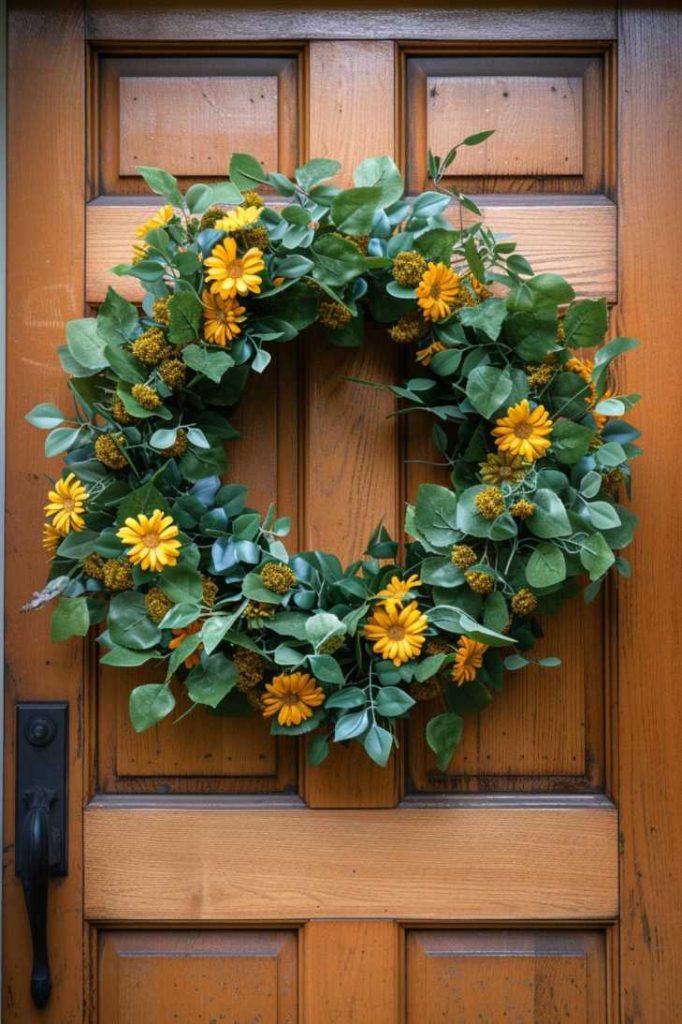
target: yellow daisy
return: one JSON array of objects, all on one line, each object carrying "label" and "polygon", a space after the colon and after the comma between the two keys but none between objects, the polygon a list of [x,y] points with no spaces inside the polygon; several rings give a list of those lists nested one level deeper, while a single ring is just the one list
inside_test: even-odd
[{"label": "yellow daisy", "polygon": [[459,640],[452,670],[452,678],[458,685],[475,680],[478,669],[482,666],[483,656],[489,647],[468,637],[461,636]]},{"label": "yellow daisy", "polygon": [[60,534],[65,535],[72,529],[76,531],[82,531],[85,527],[83,516],[85,505],[89,496],[88,492],[80,480],[73,473],[69,473],[67,477],[56,481],[54,489],[48,492],[48,503],[44,509],[46,515],[52,519],[52,524]]},{"label": "yellow daisy", "polygon": [[504,483],[511,484],[519,483],[523,479],[528,468],[521,457],[510,455],[504,452],[498,454],[490,453],[483,462],[479,463],[480,477],[485,483],[498,486]]},{"label": "yellow daisy", "polygon": [[400,580],[398,576],[393,576],[390,581],[381,591],[377,593],[376,598],[401,602],[411,596],[411,592],[422,585],[422,581],[417,574],[412,574],[405,580]]},{"label": "yellow daisy", "polygon": [[363,627],[364,636],[373,643],[374,652],[382,655],[383,659],[392,661],[396,667],[418,656],[425,641],[424,634],[428,626],[427,616],[420,610],[415,600],[403,608],[397,601],[389,601],[385,605],[376,607],[371,618]]},{"label": "yellow daisy", "polygon": [[58,547],[64,535],[54,526],[48,522],[43,527],[42,546],[52,559],[55,555]]},{"label": "yellow daisy", "polygon": [[532,462],[544,456],[551,443],[549,437],[553,427],[553,423],[543,405],[537,405],[532,411],[527,399],[523,399],[521,402],[507,409],[507,415],[496,421],[496,426],[492,431],[497,446],[500,450],[522,458],[528,462]]},{"label": "yellow daisy", "polygon": [[429,263],[416,290],[418,304],[422,309],[424,317],[433,320],[441,320],[450,314],[460,294],[461,288],[459,277],[449,266],[441,263]]},{"label": "yellow daisy", "polygon": [[224,298],[234,298],[237,294],[246,295],[250,292],[257,294],[261,291],[261,272],[265,266],[260,249],[254,247],[246,251],[242,256],[238,256],[236,241],[230,236],[216,246],[204,262],[212,293],[218,293]]},{"label": "yellow daisy", "polygon": [[245,307],[240,305],[238,300],[234,298],[224,298],[219,294],[213,294],[209,289],[205,289],[202,294],[204,325],[204,339],[208,342],[223,347],[229,345],[233,339],[241,333],[241,324],[246,320]]},{"label": "yellow daisy", "polygon": [[117,536],[125,544],[130,546],[128,553],[129,562],[140,565],[143,570],[161,571],[167,566],[177,565],[181,544],[177,538],[179,531],[170,515],[165,516],[161,510],[155,509],[150,517],[142,513],[135,517],[128,517],[125,521],[125,525],[117,531]]},{"label": "yellow daisy", "polygon": [[225,215],[215,222],[214,226],[216,230],[220,230],[231,233],[245,229],[254,224],[260,218],[261,210],[255,206],[249,206],[245,208],[237,207],[226,212]]},{"label": "yellow daisy", "polygon": [[162,207],[150,218],[137,228],[135,233],[137,238],[144,238],[149,231],[156,228],[163,227],[171,220],[174,214],[173,208],[169,203]]},{"label": "yellow daisy", "polygon": [[313,677],[306,673],[297,672],[292,674],[280,674],[264,687],[267,692],[262,699],[264,717],[271,717],[277,714],[278,723],[283,726],[296,726],[313,715],[312,708],[320,706],[325,701],[325,694]]}]

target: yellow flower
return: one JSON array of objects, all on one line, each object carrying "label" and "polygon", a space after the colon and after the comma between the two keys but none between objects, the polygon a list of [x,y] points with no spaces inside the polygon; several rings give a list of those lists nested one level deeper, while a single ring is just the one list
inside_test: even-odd
[{"label": "yellow flower", "polygon": [[429,263],[416,290],[418,305],[422,308],[423,314],[427,319],[439,320],[444,318],[450,314],[458,298],[461,288],[458,276],[449,266],[441,263]]},{"label": "yellow flower", "polygon": [[386,605],[376,607],[371,618],[363,627],[364,636],[373,643],[374,652],[382,655],[384,660],[391,660],[396,667],[418,656],[425,641],[424,634],[428,626],[427,616],[419,609],[417,602],[413,601],[405,607],[394,601],[389,601]]},{"label": "yellow flower", "polygon": [[563,370],[578,374],[586,383],[591,383],[592,374],[594,367],[593,361],[589,360],[584,360],[577,357],[570,357],[564,365]]},{"label": "yellow flower", "polygon": [[55,555],[58,547],[64,535],[54,526],[48,522],[43,527],[42,546],[52,559]]},{"label": "yellow flower", "polygon": [[420,363],[425,366],[429,366],[432,357],[437,353],[445,350],[446,346],[441,341],[434,341],[424,348],[417,350],[415,358]]},{"label": "yellow flower", "polygon": [[482,666],[483,656],[488,648],[485,644],[480,643],[463,635],[459,640],[452,670],[452,678],[458,685],[475,680],[478,669]]},{"label": "yellow flower", "polygon": [[[202,627],[202,622],[198,619],[184,627],[172,630],[173,636],[169,643],[169,649],[174,650],[178,648],[188,637],[197,633]],[[199,664],[201,660],[200,653],[203,648],[203,644],[199,644],[197,648],[184,659],[184,665],[188,670]]]},{"label": "yellow flower", "polygon": [[173,208],[169,203],[162,207],[149,219],[137,228],[135,233],[137,238],[144,238],[149,231],[156,228],[163,228],[172,218],[174,214]]},{"label": "yellow flower", "polygon": [[553,425],[548,413],[542,404],[531,410],[528,399],[523,399],[521,402],[507,409],[507,415],[497,420],[497,424],[492,433],[499,449],[532,462],[542,457],[551,444],[549,438]]},{"label": "yellow flower", "polygon": [[245,307],[240,305],[238,300],[234,298],[224,298],[219,294],[213,294],[209,289],[205,289],[202,294],[204,325],[204,339],[208,342],[223,347],[229,345],[233,339],[241,333],[241,324],[246,320]]},{"label": "yellow flower", "polygon": [[267,718],[277,714],[278,722],[281,726],[296,726],[313,715],[311,708],[320,706],[325,700],[324,692],[310,674],[297,672],[292,674],[283,674],[276,677],[265,688],[267,692],[262,698],[263,708],[263,716]]},{"label": "yellow flower", "polygon": [[242,256],[238,256],[236,241],[231,237],[227,237],[212,250],[211,256],[206,258],[205,263],[208,278],[212,292],[220,294],[224,298],[234,298],[237,294],[246,295],[250,292],[257,294],[262,290],[260,272],[265,268],[261,250],[254,247],[246,251]]},{"label": "yellow flower", "polygon": [[260,217],[260,209],[255,206],[249,206],[245,208],[237,207],[228,211],[218,220],[214,224],[215,229],[224,231],[230,233],[242,230],[254,224]]},{"label": "yellow flower", "polygon": [[89,494],[83,484],[73,473],[69,473],[67,477],[56,481],[54,489],[48,492],[48,502],[44,510],[47,516],[52,518],[52,524],[60,534],[66,535],[72,528],[76,531],[82,531],[85,527],[85,523],[82,517]]},{"label": "yellow flower", "polygon": [[165,516],[161,510],[155,509],[150,517],[142,513],[135,517],[128,517],[125,521],[125,525],[117,531],[117,536],[125,544],[131,546],[127,556],[132,564],[140,564],[143,570],[161,571],[167,566],[176,565],[182,543],[177,538],[179,531],[171,516]]},{"label": "yellow flower", "polygon": [[402,602],[411,596],[411,592],[423,584],[418,575],[412,574],[405,580],[400,580],[397,576],[393,576],[390,581],[381,591],[377,593],[376,597],[388,601],[395,601]]},{"label": "yellow flower", "polygon": [[496,454],[488,454],[484,462],[479,463],[480,474],[481,478],[485,483],[498,486],[504,483],[515,484],[520,482],[524,478],[527,468],[522,458],[502,452]]}]

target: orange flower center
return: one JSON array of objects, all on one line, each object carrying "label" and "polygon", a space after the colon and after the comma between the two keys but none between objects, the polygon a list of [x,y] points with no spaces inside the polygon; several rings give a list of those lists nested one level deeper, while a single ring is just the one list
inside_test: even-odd
[{"label": "orange flower center", "polygon": [[533,428],[531,424],[526,422],[517,424],[514,429],[514,432],[517,438],[526,439],[532,436]]},{"label": "orange flower center", "polygon": [[159,545],[160,541],[159,535],[155,533],[150,532],[142,536],[141,540],[145,547],[149,549],[154,549]]},{"label": "orange flower center", "polygon": [[399,641],[403,640],[405,636],[405,630],[400,624],[393,624],[388,627],[386,635],[390,640]]},{"label": "orange flower center", "polygon": [[512,476],[512,471],[511,467],[503,466],[498,467],[498,476],[503,479],[508,478]]},{"label": "orange flower center", "polygon": [[63,506],[64,510],[68,512],[72,512],[75,508],[75,500],[72,498],[65,498],[63,501]]},{"label": "orange flower center", "polygon": [[298,704],[300,700],[298,693],[288,692],[282,696],[282,703],[286,705],[291,706]]},{"label": "orange flower center", "polygon": [[234,259],[226,265],[226,275],[233,279],[241,278],[244,272],[243,261],[240,259]]},{"label": "orange flower center", "polygon": [[434,282],[430,288],[430,297],[434,299],[439,299],[441,295],[441,286],[438,282]]}]

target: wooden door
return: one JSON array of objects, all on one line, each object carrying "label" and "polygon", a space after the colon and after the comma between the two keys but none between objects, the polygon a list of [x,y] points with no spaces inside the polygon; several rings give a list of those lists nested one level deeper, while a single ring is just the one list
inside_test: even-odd
[{"label": "wooden door", "polygon": [[[198,4],[57,0],[46,6],[27,0],[9,5],[8,516],[4,1009],[6,1021],[117,1024],[305,1024],[437,1024],[557,1024],[671,1024],[682,1017],[678,958],[682,921],[673,871],[680,858],[679,702],[674,689],[675,565],[681,537],[672,513],[680,481],[671,416],[676,400],[678,218],[680,20],[674,12],[640,10],[635,4],[537,4],[385,8]],[[644,352],[630,361],[626,389],[648,395],[636,420],[646,433],[648,458],[636,471],[635,504],[644,515],[634,554],[635,578],[594,606],[575,604],[547,630],[546,649],[565,658],[551,681],[530,672],[511,679],[503,697],[473,725],[448,773],[436,770],[416,722],[386,771],[341,748],[320,768],[307,767],[304,749],[273,740],[259,722],[199,717],[135,737],[126,719],[129,676],[95,666],[86,644],[50,645],[45,616],[27,618],[16,611],[45,572],[38,542],[47,465],[22,416],[39,398],[58,401],[65,387],[55,354],[65,321],[97,306],[149,203],[135,165],[165,165],[186,181],[223,175],[230,150],[249,151],[286,172],[310,156],[336,156],[350,169],[366,155],[395,154],[414,192],[423,186],[425,152],[492,126],[498,134],[460,167],[464,191],[481,194],[489,225],[513,235],[536,268],[561,271],[582,295],[607,295],[616,332],[645,338]],[[428,437],[397,427],[386,395],[342,381],[346,375],[392,380],[400,374],[395,348],[378,332],[360,353],[334,349],[319,339],[292,350],[250,391],[240,416],[245,439],[232,447],[232,472],[261,507],[273,496],[298,526],[297,542],[352,556],[380,517],[396,532],[404,503],[424,476],[417,460],[429,452]],[[49,939],[55,986],[47,1010],[34,1010],[28,992],[30,941],[20,887],[14,876],[14,704],[39,699],[68,700],[70,713],[69,872],[49,887]]]}]

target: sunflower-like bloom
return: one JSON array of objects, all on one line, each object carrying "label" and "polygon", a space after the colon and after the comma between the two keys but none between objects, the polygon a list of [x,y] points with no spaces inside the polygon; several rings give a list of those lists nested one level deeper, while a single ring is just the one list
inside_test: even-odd
[{"label": "sunflower-like bloom", "polygon": [[422,309],[424,317],[434,321],[443,319],[451,313],[460,296],[461,286],[459,276],[448,266],[441,263],[429,263],[416,289],[418,304]]},{"label": "sunflower-like bloom", "polygon": [[528,468],[521,457],[508,454],[504,452],[487,454],[485,461],[479,464],[480,476],[483,482],[498,486],[504,483],[513,484],[519,483],[523,479]]},{"label": "sunflower-like bloom", "polygon": [[432,358],[437,353],[445,350],[446,346],[441,342],[436,340],[431,342],[429,345],[424,348],[417,350],[415,357],[418,362],[427,367],[429,366]]},{"label": "sunflower-like bloom", "polygon": [[280,726],[296,726],[313,715],[312,708],[321,706],[325,699],[325,694],[313,677],[306,673],[297,672],[292,674],[282,674],[274,678],[265,688],[267,692],[262,699],[264,718],[276,715]]},{"label": "sunflower-like bloom", "polygon": [[85,526],[83,515],[89,494],[83,484],[73,473],[69,473],[67,477],[56,481],[54,489],[48,492],[48,502],[44,509],[47,516],[51,517],[52,525],[60,534],[65,535],[72,529],[77,532],[83,530]]},{"label": "sunflower-like bloom", "polygon": [[212,254],[204,261],[210,286],[212,292],[217,293],[223,298],[234,298],[237,294],[246,295],[251,292],[259,295],[261,288],[261,272],[265,266],[260,249],[254,247],[246,251],[242,256],[238,256],[236,241],[231,237],[227,237],[212,250]]},{"label": "sunflower-like bloom", "polygon": [[[169,643],[169,649],[174,650],[178,648],[189,636],[194,635],[200,631],[202,627],[202,621],[198,619],[193,622],[181,628],[173,629],[173,638]],[[200,653],[203,648],[203,644],[199,644],[197,648],[184,659],[184,664],[185,668],[190,669],[201,663],[201,658]]]},{"label": "sunflower-like bloom", "polygon": [[234,298],[225,298],[218,294],[213,294],[210,289],[205,289],[202,294],[204,325],[204,339],[208,342],[223,347],[227,346],[240,334],[242,329],[240,325],[246,320],[246,309]]},{"label": "sunflower-like bloom", "polygon": [[215,221],[214,228],[229,233],[240,231],[253,225],[260,217],[260,209],[256,206],[249,206],[245,207],[237,207],[228,211],[219,219]]},{"label": "sunflower-like bloom", "polygon": [[397,601],[401,603],[412,596],[412,591],[422,585],[422,581],[417,574],[412,574],[405,580],[400,580],[398,576],[393,576],[388,584],[381,590],[377,593],[376,597],[385,601]]},{"label": "sunflower-like bloom", "polygon": [[382,655],[383,659],[392,661],[396,667],[418,656],[425,641],[424,635],[428,626],[427,616],[420,610],[417,602],[413,601],[404,607],[395,601],[389,601],[384,605],[376,607],[371,618],[363,627],[364,636],[372,642],[374,652]]},{"label": "sunflower-like bloom", "polygon": [[174,214],[173,208],[170,204],[166,204],[159,209],[153,216],[137,228],[135,233],[137,238],[144,238],[149,231],[156,228],[163,228],[172,218]]},{"label": "sunflower-like bloom", "polygon": [[44,549],[52,559],[55,555],[58,547],[64,535],[54,526],[49,522],[44,524],[43,528],[42,545]]},{"label": "sunflower-like bloom", "polygon": [[453,681],[460,685],[466,682],[470,682],[475,679],[478,669],[482,666],[483,656],[488,648],[485,644],[480,643],[468,637],[460,636],[451,673]]},{"label": "sunflower-like bloom", "polygon": [[128,559],[133,564],[140,564],[143,570],[161,571],[167,566],[175,566],[178,560],[181,544],[177,538],[179,531],[170,515],[165,516],[161,510],[155,509],[150,517],[142,513],[135,517],[128,517],[125,521],[125,525],[117,531],[117,537],[125,544],[129,546]]},{"label": "sunflower-like bloom", "polygon": [[500,450],[515,456],[521,456],[526,462],[532,462],[544,456],[552,441],[548,440],[554,425],[544,405],[537,405],[532,411],[527,398],[523,400],[507,409],[507,415],[497,420],[496,426],[492,431],[496,444]]}]

